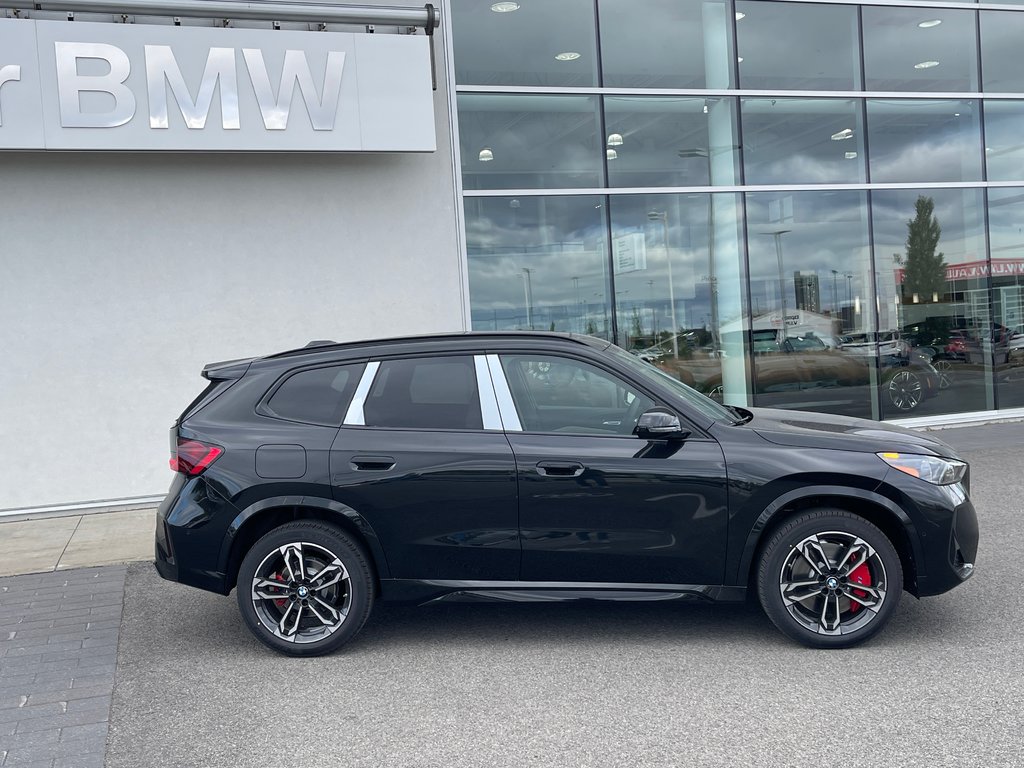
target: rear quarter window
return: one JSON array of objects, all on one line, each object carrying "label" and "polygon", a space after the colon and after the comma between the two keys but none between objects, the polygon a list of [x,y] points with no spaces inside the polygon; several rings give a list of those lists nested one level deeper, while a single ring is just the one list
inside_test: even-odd
[{"label": "rear quarter window", "polygon": [[292,421],[329,426],[340,426],[347,408],[364,369],[364,364],[352,364],[319,368],[301,371],[292,374],[279,384],[267,401],[263,409],[267,415]]}]

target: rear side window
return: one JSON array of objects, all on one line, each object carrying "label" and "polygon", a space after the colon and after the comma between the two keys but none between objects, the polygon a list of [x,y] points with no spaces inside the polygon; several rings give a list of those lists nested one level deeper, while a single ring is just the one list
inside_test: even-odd
[{"label": "rear side window", "polygon": [[444,357],[382,361],[364,406],[365,426],[426,429],[483,429],[482,418],[474,364],[471,356]]},{"label": "rear side window", "polygon": [[280,385],[267,402],[266,409],[270,415],[289,420],[331,426],[340,426],[342,420],[364,368],[363,364],[326,367],[301,371],[290,376]]}]

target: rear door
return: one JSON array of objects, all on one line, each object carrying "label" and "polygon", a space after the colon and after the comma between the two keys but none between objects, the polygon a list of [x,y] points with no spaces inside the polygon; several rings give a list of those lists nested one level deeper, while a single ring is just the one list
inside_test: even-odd
[{"label": "rear door", "polygon": [[380,538],[394,579],[517,580],[520,555],[515,465],[511,448],[503,432],[485,361],[470,354],[381,358],[368,364],[331,451],[331,472],[334,497],[363,515]]}]

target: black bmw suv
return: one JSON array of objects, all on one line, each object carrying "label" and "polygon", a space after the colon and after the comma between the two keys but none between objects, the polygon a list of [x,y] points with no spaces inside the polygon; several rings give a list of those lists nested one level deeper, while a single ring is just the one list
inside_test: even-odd
[{"label": "black bmw suv", "polygon": [[740,601],[755,591],[768,617],[785,635],[812,647],[847,647],[871,638],[890,620],[904,589],[919,597],[946,592],[972,575],[978,540],[977,518],[969,496],[968,467],[947,444],[925,435],[874,422],[826,415],[723,406],[604,340],[551,333],[469,333],[340,344],[323,342],[268,357],[211,364],[202,373],[210,383],[171,428],[173,483],[156,519],[156,567],[164,578],[227,595],[235,588],[242,617],[259,640],[286,655],[316,655],[334,651],[360,631],[376,600],[681,600]]}]

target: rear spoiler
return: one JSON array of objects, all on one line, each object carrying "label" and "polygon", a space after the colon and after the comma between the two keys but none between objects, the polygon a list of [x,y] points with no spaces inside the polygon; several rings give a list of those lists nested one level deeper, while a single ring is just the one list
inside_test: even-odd
[{"label": "rear spoiler", "polygon": [[211,363],[205,366],[202,371],[202,376],[211,382],[216,381],[220,381],[235,380],[241,378],[246,372],[251,364],[256,358],[247,358]]}]

